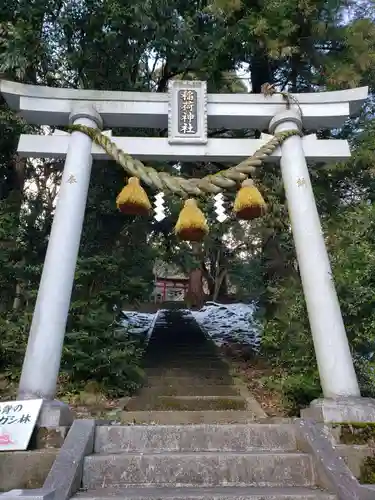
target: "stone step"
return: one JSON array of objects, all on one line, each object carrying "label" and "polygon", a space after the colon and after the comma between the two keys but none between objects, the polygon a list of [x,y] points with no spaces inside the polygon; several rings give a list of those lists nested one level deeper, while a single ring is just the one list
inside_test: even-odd
[{"label": "stone step", "polygon": [[271,450],[275,452],[296,450],[296,438],[292,425],[265,424],[237,424],[235,425],[227,425],[157,426],[98,426],[96,430],[94,450],[95,453],[139,452],[167,452],[218,451],[225,452],[230,451],[241,452],[261,450]]},{"label": "stone step", "polygon": [[[147,353],[155,350],[160,350],[163,354],[170,353],[175,353],[179,352],[188,353],[196,355],[203,353],[215,354],[219,351],[214,344],[205,342],[201,343],[192,342],[190,343],[181,343],[173,342],[170,336],[169,336],[164,339],[161,339],[157,341],[151,339],[147,347]],[[173,349],[168,347],[173,346]]]},{"label": "stone step", "polygon": [[178,388],[182,386],[191,386],[206,385],[224,386],[233,384],[233,379],[228,376],[220,378],[210,379],[204,379],[202,382],[202,377],[200,377],[195,374],[191,374],[186,376],[177,376],[159,375],[161,376],[153,375],[148,375],[145,384],[146,387],[153,387],[159,385],[174,387]]},{"label": "stone step", "polygon": [[194,374],[207,377],[213,377],[217,376],[221,377],[225,376],[229,377],[229,369],[227,365],[209,365],[204,362],[191,364],[179,363],[171,364],[160,362],[160,364],[150,364],[141,366],[146,372],[152,376],[161,374],[161,375],[165,374],[175,376],[184,376]]},{"label": "stone step", "polygon": [[126,488],[116,489],[110,488],[81,492],[74,496],[73,499],[82,500],[124,500],[128,499],[137,500],[162,500],[166,499],[171,500],[336,500],[336,496],[332,494],[326,493],[318,489],[293,487],[278,488],[246,487],[193,488],[160,488],[145,487],[141,488]]},{"label": "stone step", "polygon": [[150,387],[143,387],[141,391],[142,396],[148,394],[151,398],[155,395],[168,396],[233,396],[239,395],[239,391],[235,386],[229,385],[189,385],[183,384],[172,386],[174,385],[163,384],[165,385],[154,385]]},{"label": "stone step", "polygon": [[196,350],[192,347],[187,350],[176,350],[178,349],[169,350],[167,345],[162,349],[153,349],[148,352],[144,359],[147,360],[153,360],[158,361],[159,359],[172,361],[177,359],[181,359],[187,362],[196,360],[207,359],[213,361],[222,361],[222,359],[217,353],[210,351],[202,351]]},{"label": "stone step", "polygon": [[193,411],[216,410],[246,410],[246,400],[240,396],[181,396],[159,396],[151,397],[147,394],[141,394],[132,398],[126,406],[127,411],[139,410],[144,411]]},{"label": "stone step", "polygon": [[315,485],[315,474],[311,457],[307,454],[297,453],[277,453],[273,452],[255,453],[216,452],[194,453],[169,453],[140,453],[96,454],[85,457],[82,482],[83,487],[87,489],[93,489],[106,487],[151,485],[158,486],[204,486],[208,487],[221,486],[240,486],[244,485],[277,487],[286,486],[300,486],[309,487]]},{"label": "stone step", "polygon": [[155,361],[148,360],[144,363],[143,367],[146,369],[151,368],[158,368],[162,367],[170,369],[182,368],[187,368],[190,370],[195,368],[202,369],[202,368],[228,370],[228,365],[223,361],[219,359],[201,358],[185,359],[176,357],[178,358],[167,360],[161,358],[153,360]]},{"label": "stone step", "polygon": [[205,356],[195,356],[193,353],[190,357],[186,356],[177,355],[173,357],[165,357],[160,354],[160,356],[156,355],[155,357],[143,358],[143,366],[146,367],[165,366],[169,366],[173,368],[187,367],[204,366],[215,368],[219,367],[227,367],[228,365],[222,359],[218,359],[213,357]]},{"label": "stone step", "polygon": [[[221,351],[215,345],[206,343],[202,344],[193,343],[184,345],[179,345],[174,342],[172,343],[170,339],[164,342],[160,342],[150,341],[147,346],[147,355],[152,355],[152,351],[158,351],[164,356],[170,356],[175,354],[190,355],[195,356],[202,355],[206,355],[215,356],[220,355]],[[169,349],[167,348],[173,344],[173,349]]]},{"label": "stone step", "polygon": [[172,377],[181,376],[189,376],[194,375],[195,377],[208,378],[229,379],[231,378],[229,374],[227,369],[211,369],[206,367],[202,365],[201,367],[193,366],[191,368],[187,367],[182,367],[170,368],[162,366],[159,367],[149,368],[145,370],[148,376],[168,376]]},{"label": "stone step", "polygon": [[[159,350],[163,355],[168,355],[176,353],[189,353],[193,355],[197,355],[201,353],[212,355],[216,355],[221,352],[219,348],[215,346],[215,344],[204,342],[206,343],[200,343],[194,342],[187,344],[178,344],[169,337],[163,341],[150,341],[147,346],[147,353],[150,354],[155,350]],[[166,350],[169,346],[173,346],[173,349]]]},{"label": "stone step", "polygon": [[179,386],[185,382],[189,385],[233,385],[234,383],[233,378],[228,374],[214,376],[213,374],[202,374],[195,372],[184,372],[184,374],[174,376],[169,372],[161,372],[158,376],[156,373],[150,374],[146,371],[146,379],[149,381],[144,385],[148,386],[155,385],[165,385],[167,378],[168,385]]},{"label": "stone step", "polygon": [[225,410],[223,411],[124,411],[116,414],[121,423],[142,424],[177,425],[210,424],[224,424],[249,423],[260,418],[250,411],[241,411]]}]

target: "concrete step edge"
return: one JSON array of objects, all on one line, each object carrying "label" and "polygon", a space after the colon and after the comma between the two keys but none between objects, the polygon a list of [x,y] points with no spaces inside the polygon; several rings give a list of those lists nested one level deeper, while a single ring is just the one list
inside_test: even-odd
[{"label": "concrete step edge", "polygon": [[[163,374],[159,376],[155,375],[147,375],[147,382],[154,382],[154,379],[160,383],[162,380],[164,383],[168,383],[172,385],[176,384],[176,382],[187,384],[188,381],[190,386],[192,382],[201,381],[201,377],[197,374],[187,375],[182,375],[172,376]],[[220,385],[230,385],[233,380],[231,377],[227,376],[228,377],[218,379],[214,379],[210,382],[215,382],[210,384],[208,385],[213,385],[217,384]]]},{"label": "concrete step edge", "polygon": [[170,457],[176,459],[188,459],[201,457],[211,458],[218,457],[222,459],[235,457],[252,459],[256,457],[263,458],[272,457],[272,458],[276,457],[296,459],[307,458],[312,464],[312,458],[310,454],[298,451],[282,451],[266,450],[244,451],[240,452],[236,451],[209,451],[174,451],[154,452],[132,451],[124,453],[94,453],[86,456],[85,460],[101,459],[113,457],[115,460],[122,456],[125,460],[129,457],[138,457],[143,459],[150,458],[161,458]]},{"label": "concrete step edge", "polygon": [[[187,432],[193,432],[196,430],[204,430],[208,432],[216,430],[230,431],[254,429],[268,432],[278,428],[294,434],[294,427],[292,421],[280,422],[267,422],[264,423],[256,422],[248,424],[193,424],[188,428]],[[148,429],[151,431],[157,432],[159,428],[165,430],[169,430],[173,431],[178,430],[182,432],[186,432],[186,426],[176,424],[154,425],[142,426],[144,425],[134,425],[130,426],[119,424],[115,424],[111,425],[102,425],[97,429],[130,429]]]},{"label": "concrete step edge", "polygon": [[242,396],[238,395],[233,395],[227,394],[229,395],[202,395],[182,396],[178,395],[174,396],[163,395],[155,396],[162,401],[164,399],[169,400],[179,400],[183,402],[192,401],[218,401],[228,399],[226,400],[239,401],[241,402],[245,400]]},{"label": "concrete step edge", "polygon": [[145,483],[156,487],[197,486],[205,487],[232,486],[293,487],[291,486],[312,487],[315,483],[315,469],[311,455],[296,453],[232,453],[208,452],[202,453],[142,453],[100,454],[87,456],[84,460],[82,484],[86,488],[131,486],[135,487]]},{"label": "concrete step edge", "polygon": [[231,424],[252,422],[259,417],[252,412],[247,410],[223,410],[219,411],[209,410],[203,411],[127,411],[119,412],[117,416],[121,420],[118,422],[127,422],[131,425],[134,423],[138,423],[170,425],[218,424]]},{"label": "concrete step edge", "polygon": [[181,356],[177,355],[173,358],[164,358],[161,353],[160,356],[157,356],[153,359],[148,358],[144,358],[145,365],[149,363],[154,363],[159,367],[162,363],[168,364],[175,365],[180,362],[189,366],[201,365],[207,361],[209,363],[214,366],[216,365],[223,366],[221,365],[227,366],[225,360],[218,358],[213,358],[210,356],[202,355],[193,355],[190,357]]},{"label": "concrete step edge", "polygon": [[336,496],[318,489],[312,488],[288,487],[225,487],[209,488],[203,487],[199,488],[156,488],[144,486],[136,488],[105,488],[80,492],[72,498],[94,500],[110,499],[117,500],[124,499],[161,500],[166,498],[173,499],[190,500],[197,499],[214,500],[218,499],[223,500],[227,499],[236,500],[320,500],[336,500]]},{"label": "concrete step edge", "polygon": [[[178,396],[189,395],[190,392],[192,396],[195,395],[213,395],[219,396],[222,394],[225,396],[229,395],[232,396],[239,395],[239,388],[234,385],[217,385],[213,384],[197,387],[195,383],[190,385],[183,385],[182,389],[186,394],[171,394]],[[144,386],[141,392],[146,391],[150,393],[158,393],[163,396],[170,396],[167,394],[163,394],[162,390],[163,391],[168,389],[171,390],[178,390],[173,385],[161,384],[160,385]],[[203,389],[205,394],[199,394],[198,392]],[[220,390],[220,394],[215,394],[216,390]],[[229,391],[226,394],[225,391]]]},{"label": "concrete step edge", "polygon": [[169,396],[141,394],[130,399],[125,408],[128,411],[146,410],[153,411],[180,411],[231,410],[235,411],[247,409],[247,400],[241,396],[233,396],[229,395],[225,396]]},{"label": "concrete step edge", "polygon": [[[225,410],[198,410],[178,411],[156,410],[144,411],[140,410],[130,411],[123,411],[123,413],[133,413],[140,416],[153,416],[157,417],[164,416],[171,416],[171,414],[175,414],[176,418],[183,416],[184,417],[190,416],[195,417],[195,416],[210,417],[216,417],[225,416],[232,417],[236,416],[240,417],[247,416],[254,416],[253,412],[246,410],[234,410],[229,409]],[[206,422],[196,422],[195,425],[204,424]],[[234,424],[239,422],[228,422],[228,424]],[[179,425],[177,424],[164,424],[167,425]],[[212,424],[216,424],[213,421]]]},{"label": "concrete step edge", "polygon": [[174,367],[162,366],[148,368],[144,368],[147,373],[155,373],[159,375],[164,373],[181,374],[185,373],[188,374],[197,374],[198,376],[207,375],[218,375],[221,377],[225,376],[230,377],[229,373],[228,368],[224,366],[222,367],[211,368],[204,365],[201,367],[190,365],[192,366],[178,366]]},{"label": "concrete step edge", "polygon": [[212,362],[225,362],[225,358],[221,354],[208,350],[195,350],[193,347],[189,349],[175,349],[172,351],[166,351],[162,349],[155,354],[151,350],[147,352],[147,355],[143,358],[145,362],[150,361],[157,361],[161,360],[166,361],[173,361],[177,359],[183,359],[187,362],[194,362],[195,360],[204,359],[210,360]]},{"label": "concrete step edge", "polygon": [[175,373],[169,370],[165,371],[161,371],[158,373],[149,370],[145,370],[146,379],[150,379],[152,376],[154,382],[156,378],[159,380],[158,384],[166,378],[173,379],[174,383],[182,382],[181,379],[190,380],[189,384],[206,384],[213,385],[217,384],[220,385],[233,385],[233,378],[228,374],[209,373],[207,372],[203,373],[198,371],[188,372],[190,371],[179,371]]},{"label": "concrete step edge", "polygon": [[189,371],[197,369],[201,370],[205,369],[207,371],[228,371],[228,367],[224,364],[219,362],[211,363],[203,359],[199,361],[201,362],[187,363],[183,360],[179,360],[174,363],[172,363],[165,361],[159,360],[153,364],[149,363],[143,365],[143,370],[154,370],[158,369],[162,370],[177,370],[184,369]]},{"label": "concrete step edge", "polygon": [[97,428],[95,436],[95,444],[94,449],[95,453],[115,453],[133,451],[145,452],[160,451],[194,452],[215,451],[238,451],[255,452],[260,450],[281,452],[298,450],[294,427],[289,425],[250,423],[248,424],[238,424],[218,425],[212,424],[190,425],[123,425],[101,426]]}]

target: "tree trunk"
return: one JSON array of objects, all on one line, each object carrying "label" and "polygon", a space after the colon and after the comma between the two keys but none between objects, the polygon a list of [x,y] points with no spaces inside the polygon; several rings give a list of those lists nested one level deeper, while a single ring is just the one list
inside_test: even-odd
[{"label": "tree trunk", "polygon": [[225,269],[223,278],[219,289],[218,296],[218,301],[223,300],[228,298],[228,271],[229,270]]},{"label": "tree trunk", "polygon": [[203,306],[204,302],[203,281],[202,283],[203,274],[202,269],[198,268],[191,271],[189,276],[188,293],[187,291],[186,301],[189,308],[193,307],[196,308],[200,308]]},{"label": "tree trunk", "polygon": [[212,295],[212,300],[215,301],[226,298],[227,296],[227,270],[223,269],[216,278],[215,280],[215,284],[214,291]]},{"label": "tree trunk", "polygon": [[198,259],[199,263],[196,268],[190,271],[189,276],[188,290],[187,293],[186,300],[188,307],[194,307],[201,308],[204,303],[203,278],[203,274],[201,258],[201,245],[198,243],[192,243],[192,252],[196,259]]},{"label": "tree trunk", "polygon": [[[266,53],[263,49],[259,49],[255,51],[252,57],[250,65],[250,73],[251,77],[252,93],[260,94],[263,83],[272,83],[273,77],[269,61]],[[260,138],[262,131],[256,131],[255,138]],[[268,133],[268,129],[266,132]]]},{"label": "tree trunk", "polygon": [[[9,210],[19,218],[23,199],[23,194],[25,179],[26,159],[18,157],[18,154],[14,154],[13,158],[9,161],[6,181],[4,183],[0,195],[0,199],[6,199],[9,204]],[[21,298],[23,287],[21,280],[16,278],[14,282],[14,292],[13,301],[11,291],[9,294],[9,306],[12,306],[13,311],[21,307]],[[0,248],[7,248],[11,251],[17,248],[17,245],[14,233],[11,238],[0,240]],[[21,268],[24,264],[24,260],[21,261]],[[10,254],[9,258],[13,259]]]},{"label": "tree trunk", "polygon": [[[15,154],[13,161],[14,169],[16,176],[17,181],[16,186],[14,193],[17,204],[15,208],[20,216],[21,209],[24,196],[25,175],[26,167],[26,158],[20,158],[18,154]],[[14,311],[20,309],[22,305],[22,298],[24,290],[24,282],[19,278],[16,279],[15,293],[12,307]],[[25,265],[25,259],[22,259],[20,269],[23,269]]]},{"label": "tree trunk", "polygon": [[22,292],[22,288],[21,283],[19,280],[16,285],[15,296],[13,301],[13,305],[12,307],[13,311],[19,310],[21,308],[22,300],[21,302]]},{"label": "tree trunk", "polygon": [[266,53],[263,49],[259,49],[255,51],[252,57],[250,66],[251,76],[252,93],[261,93],[261,88],[264,83],[272,83],[273,77],[269,61]]}]

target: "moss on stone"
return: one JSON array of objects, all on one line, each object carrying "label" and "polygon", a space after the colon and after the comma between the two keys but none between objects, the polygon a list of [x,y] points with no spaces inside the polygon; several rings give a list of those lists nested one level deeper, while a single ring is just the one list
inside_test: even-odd
[{"label": "moss on stone", "polygon": [[63,444],[69,429],[68,427],[51,428],[43,427],[36,427],[34,430],[29,443],[28,449],[32,450],[33,449],[56,448],[60,448]]},{"label": "moss on stone", "polygon": [[342,444],[369,445],[375,445],[375,422],[352,422],[344,422],[342,423],[335,423],[331,425],[333,429],[340,428],[340,441]]},{"label": "moss on stone", "polygon": [[170,397],[166,397],[152,406],[150,409],[155,409],[163,411],[192,411],[196,410],[200,411],[209,410],[214,410],[218,411],[223,410],[242,410],[246,409],[246,401],[242,399],[220,398],[211,400],[211,399],[203,397],[195,401],[183,401],[182,399]]},{"label": "moss on stone", "polygon": [[361,467],[360,483],[365,484],[375,484],[375,456],[368,456],[370,457],[366,457]]}]

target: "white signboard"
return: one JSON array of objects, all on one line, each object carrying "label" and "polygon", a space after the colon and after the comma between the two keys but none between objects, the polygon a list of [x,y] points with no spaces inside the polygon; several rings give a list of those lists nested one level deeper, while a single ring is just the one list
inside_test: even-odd
[{"label": "white signboard", "polygon": [[39,399],[37,400],[14,401],[6,402],[0,402],[0,451],[21,450],[26,450],[39,415],[43,400]]}]

